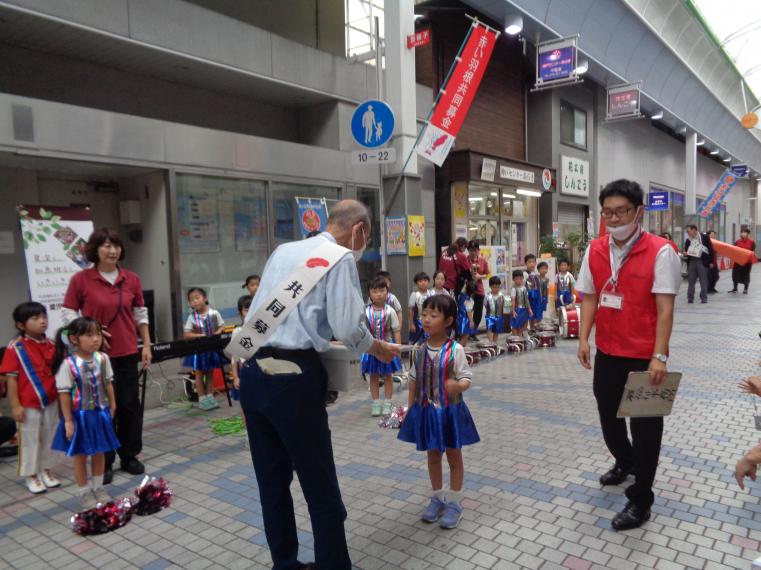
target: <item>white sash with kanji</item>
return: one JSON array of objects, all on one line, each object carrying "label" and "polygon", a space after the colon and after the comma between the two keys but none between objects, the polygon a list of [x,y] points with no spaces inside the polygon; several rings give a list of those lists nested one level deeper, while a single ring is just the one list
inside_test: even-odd
[{"label": "white sash with kanji", "polygon": [[303,262],[296,267],[287,278],[276,287],[254,313],[231,339],[225,350],[229,354],[247,360],[259,350],[288,315],[314,287],[350,250],[329,241],[321,245]]}]

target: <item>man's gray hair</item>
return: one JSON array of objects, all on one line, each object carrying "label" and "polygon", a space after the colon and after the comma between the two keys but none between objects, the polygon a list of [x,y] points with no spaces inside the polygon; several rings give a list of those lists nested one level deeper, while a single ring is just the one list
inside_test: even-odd
[{"label": "man's gray hair", "polygon": [[356,200],[350,199],[346,199],[340,201],[334,205],[329,214],[328,224],[334,226],[343,231],[348,230],[359,222],[363,222],[366,226],[370,226],[370,215],[367,207],[362,203]]}]

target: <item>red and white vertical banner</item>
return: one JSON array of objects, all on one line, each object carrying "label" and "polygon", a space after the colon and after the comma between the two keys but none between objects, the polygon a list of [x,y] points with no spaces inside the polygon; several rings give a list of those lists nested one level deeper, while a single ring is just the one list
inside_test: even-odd
[{"label": "red and white vertical banner", "polygon": [[478,89],[495,46],[499,32],[474,21],[473,28],[447,83],[443,89],[432,116],[423,134],[417,151],[419,155],[441,166],[445,160],[459,132]]}]

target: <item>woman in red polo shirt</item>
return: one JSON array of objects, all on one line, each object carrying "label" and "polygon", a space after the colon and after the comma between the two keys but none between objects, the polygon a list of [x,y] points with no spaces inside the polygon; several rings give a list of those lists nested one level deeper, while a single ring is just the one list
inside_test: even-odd
[{"label": "woman in red polo shirt", "polygon": [[440,257],[438,269],[444,273],[446,278],[444,288],[451,292],[460,293],[457,290],[458,280],[461,289],[464,281],[463,275],[468,272],[470,268],[465,251],[467,244],[467,239],[460,237],[445,250]]},{"label": "woman in red polo shirt", "polygon": [[[151,352],[147,309],[144,302],[140,279],[136,274],[119,266],[118,262],[124,259],[125,251],[122,241],[116,232],[104,227],[91,234],[85,248],[86,258],[95,265],[76,274],[70,280],[63,304],[63,319],[66,324],[80,315],[97,319],[104,328],[103,350],[109,354],[114,374],[113,384],[116,402],[115,422],[117,435],[122,445],[118,452],[123,470],[131,474],[143,474],[145,469],[137,457],[142,448],[142,429],[138,385],[138,365],[141,360],[144,367],[151,364]],[[106,468],[103,483],[109,483],[112,478],[112,465],[116,456],[112,453],[106,455]],[[137,335],[139,331],[143,344],[142,355],[138,354]]]}]

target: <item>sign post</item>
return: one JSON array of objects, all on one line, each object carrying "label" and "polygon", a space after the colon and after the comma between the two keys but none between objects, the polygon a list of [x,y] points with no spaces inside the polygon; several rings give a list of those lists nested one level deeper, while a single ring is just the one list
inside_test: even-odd
[{"label": "sign post", "polygon": [[606,121],[639,118],[643,116],[640,111],[640,83],[625,84],[609,87],[607,91],[607,110]]},{"label": "sign post", "polygon": [[536,47],[536,72],[535,85],[531,92],[559,86],[578,83],[582,81],[577,72],[577,60],[578,54],[577,45],[579,35],[539,43]]}]

